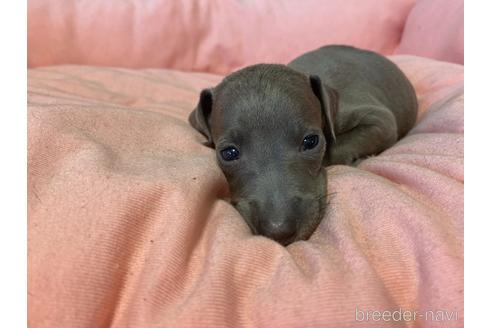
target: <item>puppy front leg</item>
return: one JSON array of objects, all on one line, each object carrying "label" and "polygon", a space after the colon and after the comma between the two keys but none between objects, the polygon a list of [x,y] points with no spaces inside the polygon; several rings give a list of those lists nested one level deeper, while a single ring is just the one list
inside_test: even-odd
[{"label": "puppy front leg", "polygon": [[353,128],[338,135],[328,151],[327,158],[328,165],[340,164],[349,165],[357,165],[362,159],[371,155],[375,155],[390,147],[396,142],[398,137],[397,130],[397,124],[393,113],[385,107],[370,106],[354,110],[351,116],[358,121]]}]

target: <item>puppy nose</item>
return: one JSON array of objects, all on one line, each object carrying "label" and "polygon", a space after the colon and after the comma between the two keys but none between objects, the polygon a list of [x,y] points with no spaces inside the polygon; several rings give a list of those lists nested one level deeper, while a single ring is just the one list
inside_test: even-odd
[{"label": "puppy nose", "polygon": [[273,221],[266,220],[261,222],[258,228],[258,232],[262,235],[272,239],[282,244],[289,242],[294,236],[296,232],[296,225],[294,220],[285,220],[277,222]]}]

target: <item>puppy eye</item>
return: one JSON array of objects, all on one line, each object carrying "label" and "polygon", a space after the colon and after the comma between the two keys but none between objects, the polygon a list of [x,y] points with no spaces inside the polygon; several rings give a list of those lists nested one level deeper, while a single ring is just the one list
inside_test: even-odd
[{"label": "puppy eye", "polygon": [[305,137],[303,141],[302,148],[303,151],[315,148],[317,145],[319,141],[319,139],[318,135],[309,135]]},{"label": "puppy eye", "polygon": [[226,161],[231,161],[236,160],[239,158],[239,154],[240,154],[238,149],[232,146],[231,146],[224,149],[220,152],[222,158]]}]

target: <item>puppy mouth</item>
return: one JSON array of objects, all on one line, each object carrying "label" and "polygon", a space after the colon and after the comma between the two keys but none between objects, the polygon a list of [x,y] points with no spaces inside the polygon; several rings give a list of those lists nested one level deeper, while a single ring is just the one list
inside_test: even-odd
[{"label": "puppy mouth", "polygon": [[[283,246],[286,246],[297,241],[309,239],[315,230],[316,230],[324,216],[325,210],[328,204],[325,193],[316,198],[316,200],[313,204],[313,210],[302,218],[310,217],[310,220],[297,220],[295,231],[290,237],[280,240],[267,236],[266,237],[277,242]],[[243,208],[241,202],[231,201],[231,203],[239,212],[253,235],[262,235],[258,230],[259,223],[259,219],[247,214],[250,214],[247,208]]]},{"label": "puppy mouth", "polygon": [[262,235],[258,230],[257,224],[254,224],[251,219],[247,218],[243,215],[242,216],[243,218],[253,235],[262,236],[266,237],[273,240],[277,242],[283,246],[286,246],[298,240],[299,227],[299,223],[297,223],[296,229],[293,235],[290,237],[284,240],[279,240],[272,238],[271,237]]},{"label": "puppy mouth", "polygon": [[311,234],[312,233],[306,234],[304,237],[301,232],[302,231],[300,223],[301,221],[302,220],[298,220],[296,226],[295,232],[289,237],[288,238],[279,240],[271,237],[270,236],[266,236],[260,233],[258,228],[256,224],[253,223],[251,219],[246,218],[243,216],[244,221],[246,222],[251,231],[253,235],[263,236],[270,239],[275,241],[283,246],[288,246],[288,245],[300,240],[305,240],[309,238]]},{"label": "puppy mouth", "polygon": [[299,240],[301,240],[302,239],[298,238],[298,233],[296,230],[296,233],[291,237],[285,240],[276,240],[278,243],[285,247]]}]

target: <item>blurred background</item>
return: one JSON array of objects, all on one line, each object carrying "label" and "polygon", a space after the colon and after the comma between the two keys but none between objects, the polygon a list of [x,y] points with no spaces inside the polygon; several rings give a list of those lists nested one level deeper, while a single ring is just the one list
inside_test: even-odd
[{"label": "blurred background", "polygon": [[183,0],[179,1],[159,0],[94,1],[90,0],[29,0],[28,5],[28,68],[61,64],[76,64],[110,66],[134,68],[163,68],[224,74],[241,67],[260,62],[286,63],[302,53],[327,44],[347,44],[385,54],[410,54],[463,64],[463,0],[307,0],[303,1],[287,0],[268,1],[260,0]]}]

